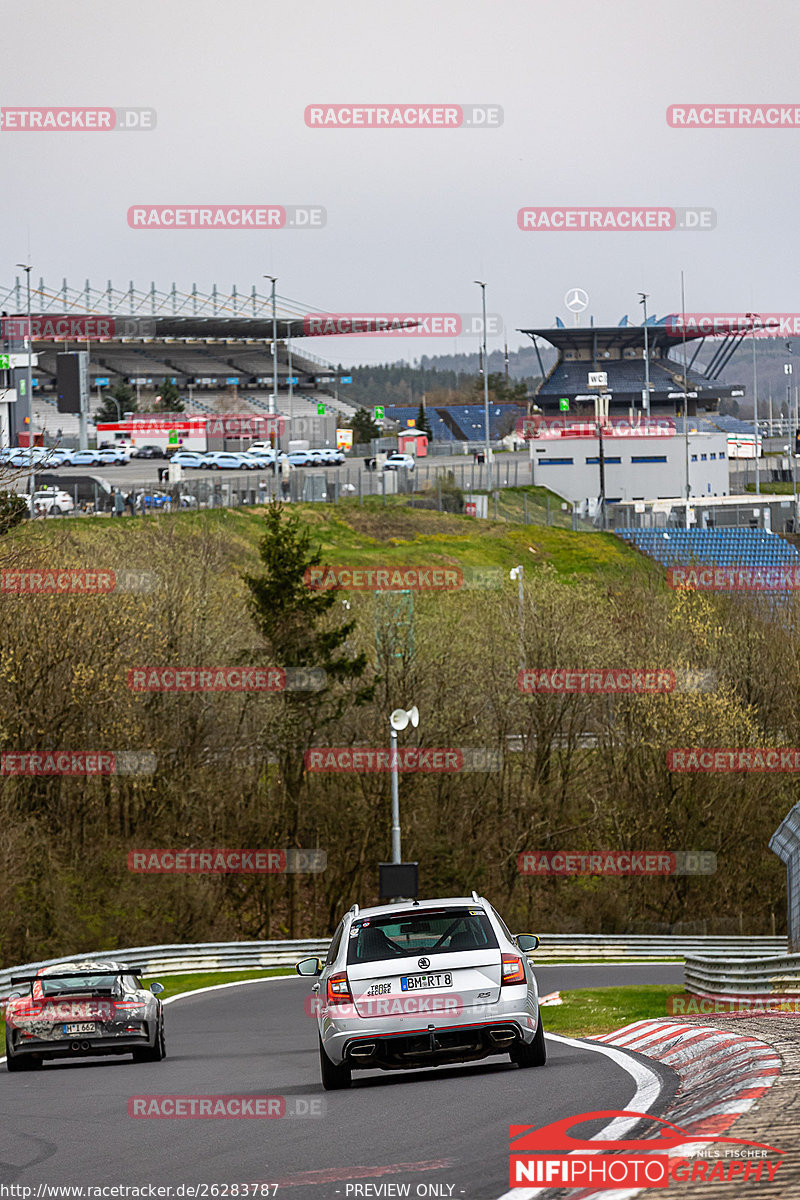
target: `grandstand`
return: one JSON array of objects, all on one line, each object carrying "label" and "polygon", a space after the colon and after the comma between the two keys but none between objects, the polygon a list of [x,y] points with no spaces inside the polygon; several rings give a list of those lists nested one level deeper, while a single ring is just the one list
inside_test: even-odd
[{"label": "grandstand", "polygon": [[[610,395],[609,410],[612,414],[627,415],[630,409],[642,413],[645,382],[644,341],[646,327],[628,324],[626,318],[616,326],[565,327],[559,320],[555,328],[519,330],[532,338],[543,380],[535,395],[536,403],[546,416],[560,413],[559,401],[565,397],[569,402],[571,416],[592,412],[595,396],[601,392]],[[744,334],[729,337],[718,347],[705,373],[692,366],[706,339],[698,333],[686,333],[687,346],[693,343],[685,370],[682,358],[682,342],[676,338],[673,315],[658,320],[653,316],[647,321],[650,390],[650,410],[653,416],[673,416],[683,411],[685,391],[688,416],[715,412],[721,400],[744,396],[744,386],[719,383],[719,374],[729,362]],[[539,351],[539,338],[557,350],[557,361],[549,372],[545,371]],[[606,386],[589,386],[589,372],[607,374]]]},{"label": "grandstand", "polygon": [[[483,404],[469,405],[454,405],[448,406],[426,406],[425,412],[435,442],[440,443],[454,442],[481,442],[485,440],[485,412]],[[496,440],[513,430],[517,418],[524,414],[524,408],[518,405],[505,404],[501,406],[495,404],[490,406],[489,424],[490,440]],[[418,407],[406,406],[385,406],[385,415],[389,420],[398,422],[403,429],[411,422],[415,423],[419,412]]]},{"label": "grandstand", "polygon": [[653,529],[617,529],[617,536],[665,567],[700,565],[741,568],[800,567],[800,555],[795,547],[778,535],[764,529],[740,528],[705,529],[671,529],[667,530]]},{"label": "grandstand", "polygon": [[[327,412],[341,419],[354,415],[356,408],[338,395],[340,380],[332,363],[302,349],[306,316],[316,314],[283,297],[276,297],[277,351],[273,359],[271,295],[219,291],[215,285],[210,292],[179,293],[174,283],[170,292],[137,289],[91,288],[49,287],[40,279],[38,288],[32,287],[33,349],[33,429],[73,436],[71,416],[56,411],[56,354],[65,350],[88,350],[92,412],[98,408],[104,391],[120,381],[136,388],[144,407],[150,407],[166,380],[174,384],[181,392],[187,413],[210,416],[234,407],[237,412],[259,414],[276,411],[303,419],[318,415],[317,405],[324,402]],[[0,306],[5,318],[2,350],[19,353],[23,348],[26,294],[19,277],[12,288],[0,290]],[[14,442],[27,414],[27,404],[19,402],[8,415],[6,436]],[[5,383],[16,386],[25,368],[14,367]],[[290,375],[294,381],[291,402],[289,397]],[[271,400],[277,373],[277,398]]]}]

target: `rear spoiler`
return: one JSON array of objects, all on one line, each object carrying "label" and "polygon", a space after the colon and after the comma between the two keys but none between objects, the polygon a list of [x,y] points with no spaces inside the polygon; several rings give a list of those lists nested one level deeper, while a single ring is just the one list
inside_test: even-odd
[{"label": "rear spoiler", "polygon": [[[75,979],[85,972],[72,970],[74,971],[50,972],[46,974],[39,974],[12,976],[10,980],[10,986],[38,982],[62,979]],[[93,973],[116,977],[128,975],[133,975],[140,979],[145,973],[144,969],[137,966],[128,966],[123,968],[98,971]]]}]

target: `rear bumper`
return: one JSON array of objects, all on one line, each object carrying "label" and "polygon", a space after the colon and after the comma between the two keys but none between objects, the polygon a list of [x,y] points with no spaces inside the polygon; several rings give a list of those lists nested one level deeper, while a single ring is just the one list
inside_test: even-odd
[{"label": "rear bumper", "polygon": [[398,1069],[472,1061],[495,1055],[508,1054],[517,1044],[533,1042],[538,1024],[538,1004],[532,1011],[523,1005],[512,1011],[504,1011],[505,1005],[497,1004],[495,1012],[481,1014],[480,1018],[470,1020],[469,1010],[464,1010],[457,1020],[436,1015],[401,1021],[356,1019],[337,1020],[324,1017],[320,1023],[320,1034],[326,1055],[335,1064],[346,1063],[355,1069]]},{"label": "rear bumper", "polygon": [[342,1045],[343,1060],[354,1069],[370,1069],[397,1070],[480,1060],[489,1056],[507,1054],[513,1047],[526,1040],[521,1026],[512,1021],[492,1021],[484,1024],[471,1024],[438,1029],[433,1028],[371,1037],[367,1036],[352,1037]]},{"label": "rear bumper", "polygon": [[16,1034],[9,1050],[14,1059],[34,1056],[45,1060],[91,1056],[117,1055],[128,1054],[135,1050],[153,1048],[157,1030],[152,1028],[143,1034],[105,1035],[78,1035],[55,1040],[20,1038]]}]

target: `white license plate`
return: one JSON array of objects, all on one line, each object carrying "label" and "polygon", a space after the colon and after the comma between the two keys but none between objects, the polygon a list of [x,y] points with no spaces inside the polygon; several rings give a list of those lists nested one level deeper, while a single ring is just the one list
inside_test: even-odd
[{"label": "white license plate", "polygon": [[405,977],[401,977],[401,990],[407,991],[446,987],[452,987],[452,975],[449,973],[437,973]]},{"label": "white license plate", "polygon": [[92,1022],[82,1022],[80,1023],[70,1023],[64,1024],[63,1029],[64,1033],[69,1034],[83,1034],[96,1033],[97,1029],[96,1024]]}]

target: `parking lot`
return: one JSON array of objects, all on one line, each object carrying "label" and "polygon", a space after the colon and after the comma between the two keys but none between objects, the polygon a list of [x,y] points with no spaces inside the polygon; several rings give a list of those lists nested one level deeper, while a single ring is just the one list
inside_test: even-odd
[{"label": "parking lot", "polygon": [[[311,500],[327,501],[338,497],[392,494],[400,490],[422,491],[451,474],[456,485],[465,492],[526,485],[530,482],[528,454],[523,452],[497,454],[492,465],[491,480],[484,464],[477,464],[472,456],[460,455],[431,457],[417,462],[413,470],[387,471],[367,469],[364,458],[349,458],[340,466],[292,467],[289,479],[289,497],[294,501]],[[167,466],[166,459],[134,459],[125,465],[62,467],[34,473],[35,487],[54,482],[72,495],[79,511],[87,502],[94,506],[94,495],[75,492],[77,483],[90,477],[102,481],[97,490],[97,508],[109,507],[111,490],[119,490],[126,496],[132,492],[153,495],[159,493],[192,497],[196,503],[184,506],[214,507],[261,503],[282,493],[282,477],[270,469],[246,471],[184,468],[181,483],[171,484],[159,480],[159,472]],[[30,489],[28,472],[19,468],[8,468],[9,481],[5,486],[26,494]]]}]

